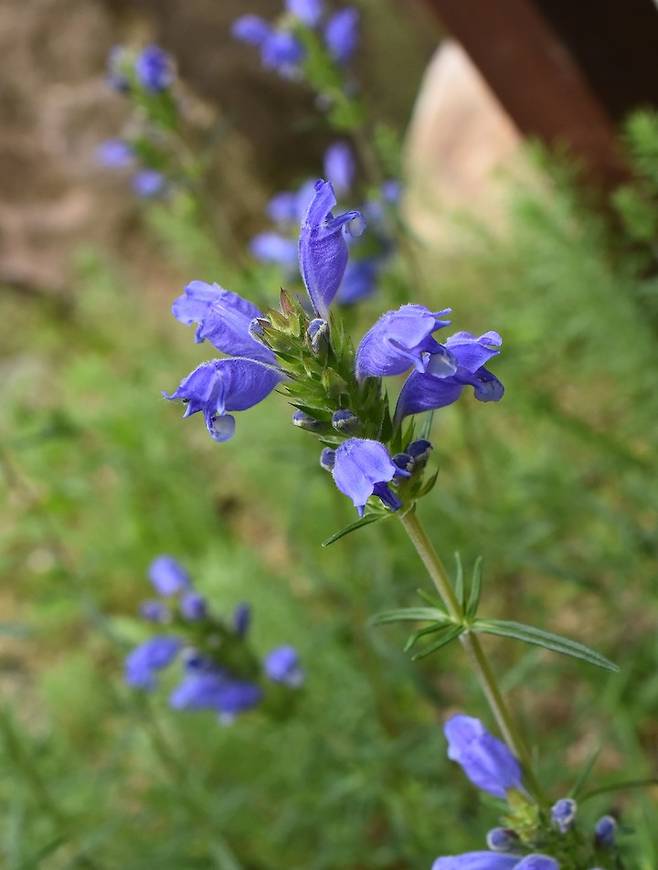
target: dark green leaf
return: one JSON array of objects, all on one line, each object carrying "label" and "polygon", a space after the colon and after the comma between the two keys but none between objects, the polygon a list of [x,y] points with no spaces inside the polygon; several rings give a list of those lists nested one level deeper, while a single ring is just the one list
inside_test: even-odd
[{"label": "dark green leaf", "polygon": [[373,616],[370,621],[374,625],[378,625],[387,623],[407,621],[428,621],[446,623],[451,621],[448,615],[442,610],[438,608],[424,607],[419,607],[415,608],[401,608],[382,612]]},{"label": "dark green leaf", "polygon": [[542,647],[572,657],[577,658],[604,669],[615,672],[619,670],[618,666],[613,663],[599,653],[580,643],[546,631],[512,621],[498,620],[476,620],[472,627],[473,631],[506,637]]},{"label": "dark green leaf", "polygon": [[363,527],[387,518],[387,514],[368,514],[362,518],[346,526],[342,529],[336,532],[322,542],[322,547],[327,547],[336,542],[345,536]]},{"label": "dark green leaf", "polygon": [[480,555],[475,562],[472,575],[468,601],[466,607],[466,615],[470,620],[476,616],[480,601],[482,581],[482,558]]},{"label": "dark green leaf", "polygon": [[462,561],[459,552],[455,552],[454,555],[456,566],[456,571],[454,583],[454,588],[456,596],[462,608],[464,607],[464,577]]},{"label": "dark green leaf", "polygon": [[463,626],[459,625],[446,626],[442,631],[440,638],[430,645],[414,655],[411,660],[415,661],[421,659],[437,651],[457,638],[465,630]]}]

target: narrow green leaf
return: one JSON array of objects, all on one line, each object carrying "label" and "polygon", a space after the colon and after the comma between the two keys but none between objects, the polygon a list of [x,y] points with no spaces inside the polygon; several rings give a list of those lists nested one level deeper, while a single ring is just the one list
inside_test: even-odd
[{"label": "narrow green leaf", "polygon": [[435,485],[438,478],[439,471],[438,470],[428,478],[423,484],[417,493],[417,497],[422,497],[428,494],[432,489]]},{"label": "narrow green leaf", "polygon": [[542,647],[558,653],[576,658],[607,670],[615,672],[619,670],[618,666],[600,654],[581,643],[546,631],[512,621],[498,620],[476,620],[471,627],[473,631],[506,637]]},{"label": "narrow green leaf", "polygon": [[432,607],[438,607],[439,609],[443,609],[443,603],[437,595],[433,595],[425,590],[418,588],[416,591],[420,598]]},{"label": "narrow green leaf", "polygon": [[466,605],[466,614],[467,618],[472,619],[476,616],[480,601],[482,584],[482,556],[478,556],[474,565],[472,575],[468,601]]},{"label": "narrow green leaf", "polygon": [[647,779],[623,781],[599,787],[591,790],[579,798],[580,803],[602,794],[613,792],[621,790],[640,788],[648,788],[658,786],[658,778],[649,778]]},{"label": "narrow green leaf", "polygon": [[586,762],[569,794],[575,799],[579,799],[580,794],[589,778],[601,751],[601,747],[597,747],[590,755]]},{"label": "narrow green leaf", "polygon": [[387,518],[387,514],[368,514],[362,518],[348,525],[331,535],[326,540],[322,542],[322,548],[327,547],[336,542],[345,536],[363,527]]},{"label": "narrow green leaf", "polygon": [[460,554],[457,550],[454,555],[456,566],[456,571],[454,583],[454,588],[456,596],[462,608],[464,608],[464,573]]},{"label": "narrow green leaf", "polygon": [[439,622],[443,624],[451,621],[448,615],[442,609],[431,607],[418,607],[416,608],[403,608],[386,611],[377,614],[372,617],[370,621],[372,625],[377,625],[395,622],[410,621],[424,621]]},{"label": "narrow green leaf", "polygon": [[421,651],[415,654],[412,658],[413,661],[419,660],[437,651],[457,638],[464,631],[464,627],[460,625],[447,626],[442,630],[440,638]]},{"label": "narrow green leaf", "polygon": [[403,652],[408,652],[416,643],[419,639],[430,634],[443,630],[445,626],[444,624],[435,623],[423,629],[418,630],[412,633],[407,640],[403,649]]}]

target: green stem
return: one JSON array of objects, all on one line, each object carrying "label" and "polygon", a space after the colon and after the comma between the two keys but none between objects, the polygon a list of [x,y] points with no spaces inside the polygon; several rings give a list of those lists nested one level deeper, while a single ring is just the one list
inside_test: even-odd
[{"label": "green stem", "polygon": [[[524,770],[527,785],[540,804],[545,802],[542,789],[533,772],[529,752],[515,724],[478,637],[467,630],[460,637],[460,641],[467,652],[472,665],[501,733],[510,749],[519,760]],[[416,514],[413,509],[400,517],[401,522],[426,568],[451,618],[460,625],[464,622],[464,613],[454,591],[444,564],[434,548]]]}]

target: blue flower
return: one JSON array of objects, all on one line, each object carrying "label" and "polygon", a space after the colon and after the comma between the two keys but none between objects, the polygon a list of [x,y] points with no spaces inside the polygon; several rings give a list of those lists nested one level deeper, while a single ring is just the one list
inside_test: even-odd
[{"label": "blue flower", "polygon": [[281,646],[271,651],[266,657],[264,661],[264,666],[265,672],[269,679],[275,682],[283,683],[293,688],[298,688],[303,684],[304,678],[304,673],[300,665],[298,655],[295,649],[290,646]]},{"label": "blue flower", "polygon": [[529,855],[524,858],[517,856],[484,851],[466,853],[459,856],[440,857],[432,864],[432,870],[559,870],[559,864],[554,859],[544,855]]},{"label": "blue flower", "polygon": [[293,15],[309,27],[315,27],[320,21],[324,12],[324,4],[323,0],[286,0],[286,8],[289,13]]},{"label": "blue flower", "polygon": [[170,706],[175,709],[196,710],[214,710],[226,717],[232,717],[257,705],[262,700],[262,691],[258,685],[234,677],[219,669],[199,670],[189,670],[183,680],[173,691],[169,700]]},{"label": "blue flower", "polygon": [[194,339],[199,343],[209,340],[217,350],[230,355],[252,359],[267,363],[275,363],[275,356],[271,351],[252,337],[249,327],[252,320],[261,316],[259,309],[249,301],[236,294],[217,285],[199,281],[193,281],[185,287],[183,294],[175,300],[172,306],[172,312],[175,318],[185,325],[198,324]]},{"label": "blue flower", "polygon": [[376,289],[382,262],[377,258],[371,257],[365,259],[348,262],[343,278],[335,298],[337,303],[344,305],[352,305],[370,296]]},{"label": "blue flower", "polygon": [[[406,304],[396,310],[385,312],[363,337],[357,349],[356,358],[356,370],[357,378],[389,376],[405,373],[412,365],[420,372],[425,371],[429,354],[436,354],[447,360],[451,357],[432,336],[435,331],[448,325],[450,321],[442,319],[445,314],[450,313],[450,309],[434,312],[419,304]],[[451,366],[453,372],[456,366]]]},{"label": "blue flower", "polygon": [[249,245],[252,255],[261,262],[277,264],[289,273],[295,273],[297,269],[298,254],[296,241],[273,231],[269,231],[258,234],[252,238]]},{"label": "blue flower", "polygon": [[455,715],[445,723],[444,732],[448,742],[448,757],[460,765],[472,783],[481,789],[497,797],[505,799],[507,791],[511,789],[522,789],[520,764],[506,745],[487,731],[478,719],[462,715]]},{"label": "blue flower", "polygon": [[146,199],[151,198],[155,198],[164,194],[167,188],[167,181],[164,175],[156,170],[148,169],[144,169],[134,175],[132,183],[135,193],[139,196]]},{"label": "blue flower", "polygon": [[188,573],[178,562],[174,557],[167,555],[160,555],[151,562],[148,571],[149,579],[158,593],[164,596],[171,596],[189,589],[191,584]]},{"label": "blue flower", "polygon": [[300,220],[298,212],[298,194],[293,191],[283,191],[274,195],[269,201],[266,210],[268,217],[277,224],[290,224]]},{"label": "blue flower", "polygon": [[235,632],[239,637],[244,638],[247,634],[251,620],[251,606],[245,603],[241,603],[236,606],[233,616],[233,624]]},{"label": "blue flower", "polygon": [[596,845],[602,848],[611,848],[614,844],[618,825],[616,819],[608,814],[598,819],[595,825],[595,841]]},{"label": "blue flower", "polygon": [[182,595],[180,601],[180,610],[184,618],[190,621],[196,621],[203,620],[207,614],[207,605],[205,599],[196,592],[190,591]]},{"label": "blue flower", "polygon": [[509,828],[497,827],[488,831],[486,839],[488,848],[495,852],[509,853],[515,851],[519,845],[519,838],[515,831]]},{"label": "blue flower", "polygon": [[305,53],[303,46],[291,32],[284,30],[273,30],[265,39],[261,47],[261,59],[264,66],[275,70],[285,77],[290,78],[296,75]]},{"label": "blue flower", "polygon": [[330,54],[339,64],[346,64],[350,60],[358,45],[359,32],[359,11],[351,6],[335,13],[326,24],[324,32],[325,43]]},{"label": "blue flower", "polygon": [[446,358],[433,353],[424,361],[425,371],[419,370],[412,372],[404,384],[399,396],[396,411],[396,419],[400,420],[407,416],[429,410],[437,409],[453,403],[459,398],[465,386],[472,385],[476,399],[483,402],[499,401],[504,393],[504,386],[483,364],[498,353],[502,341],[497,332],[488,332],[478,337],[466,332],[459,332],[447,339],[444,347],[453,363],[452,371],[446,365]]},{"label": "blue flower", "polygon": [[400,472],[398,468],[392,461],[385,446],[378,441],[358,438],[351,438],[339,445],[334,454],[332,473],[337,488],[351,499],[360,515],[363,515],[366,503],[373,494],[377,496],[392,510],[398,510],[402,503],[386,485]]},{"label": "blue flower", "polygon": [[331,211],[336,205],[336,198],[332,185],[328,182],[320,180],[315,183],[315,192],[301,226],[299,242],[299,264],[302,277],[315,311],[321,317],[326,318],[329,306],[337,293],[344,274],[348,259],[348,249],[345,235],[346,231],[356,235],[363,231],[363,224],[360,212],[350,211],[335,217]]},{"label": "blue flower", "polygon": [[139,645],[126,657],[124,674],[126,682],[132,686],[149,690],[155,687],[155,672],[168,666],[175,658],[180,648],[180,642],[177,638],[168,636],[156,636]]},{"label": "blue flower", "polygon": [[135,63],[135,70],[138,81],[144,89],[154,92],[160,92],[166,90],[171,84],[173,80],[173,69],[171,59],[168,54],[156,45],[149,45],[142,50]]},{"label": "blue flower", "polygon": [[173,394],[162,393],[169,400],[181,399],[187,403],[184,418],[202,411],[210,436],[219,443],[228,440],[234,435],[235,419],[226,412],[246,410],[266,398],[283,378],[282,372],[255,359],[238,359],[213,360],[203,363],[184,379]]},{"label": "blue flower", "polygon": [[130,145],[122,139],[109,139],[100,144],[96,151],[96,158],[100,164],[108,168],[122,168],[131,165],[134,159],[134,154]]},{"label": "blue flower", "polygon": [[262,17],[252,14],[247,14],[236,19],[233,23],[231,30],[233,37],[248,44],[255,46],[260,47],[264,42],[272,33],[272,28]]},{"label": "blue flower", "polygon": [[355,177],[356,167],[352,149],[346,142],[336,142],[327,149],[324,156],[324,169],[327,180],[331,183],[339,196],[344,195],[351,189]]},{"label": "blue flower", "polygon": [[139,609],[140,616],[148,621],[161,623],[167,621],[169,617],[169,611],[166,605],[162,602],[155,600],[148,600],[141,603]]},{"label": "blue flower", "polygon": [[564,798],[557,801],[551,808],[551,817],[553,822],[561,833],[566,833],[572,825],[577,813],[577,804],[575,800],[571,798]]}]

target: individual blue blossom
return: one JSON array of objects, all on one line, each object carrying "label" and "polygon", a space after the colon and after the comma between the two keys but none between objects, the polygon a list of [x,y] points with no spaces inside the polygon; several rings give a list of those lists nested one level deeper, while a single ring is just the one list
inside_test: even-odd
[{"label": "individual blue blossom", "polygon": [[241,603],[236,606],[233,615],[233,626],[237,635],[242,638],[246,637],[248,632],[251,620],[251,606],[245,603]]},{"label": "individual blue blossom", "polygon": [[382,183],[380,190],[381,190],[382,197],[388,204],[397,204],[399,201],[401,196],[402,188],[400,181],[396,179],[388,179]]},{"label": "individual blue blossom", "polygon": [[198,412],[202,412],[209,433],[213,439],[219,442],[227,441],[234,435],[235,419],[229,412],[246,410],[262,401],[272,392],[283,377],[282,373],[270,365],[251,359],[236,358],[213,360],[203,363],[184,379],[173,394],[162,393],[169,400],[183,400],[187,405],[184,417],[188,417]]},{"label": "individual blue blossom", "polygon": [[332,185],[328,182],[320,180],[315,183],[314,196],[309,206],[301,226],[299,241],[299,264],[301,274],[315,312],[320,317],[327,319],[328,309],[338,290],[348,262],[348,250],[345,234],[359,235],[363,230],[362,218],[358,211],[349,211],[335,217],[332,211],[337,203]]},{"label": "individual blue blossom", "polygon": [[159,623],[167,622],[169,615],[169,610],[163,602],[155,600],[148,600],[141,603],[139,609],[140,616],[148,621]]},{"label": "individual blue blossom", "polygon": [[389,311],[382,315],[361,340],[356,352],[356,370],[357,378],[390,376],[404,373],[413,366],[420,372],[425,372],[430,354],[435,355],[446,361],[449,370],[453,372],[457,369],[451,361],[451,355],[433,337],[433,333],[449,324],[449,320],[443,319],[450,309],[433,312],[424,306],[416,304],[406,304],[395,310]]},{"label": "individual blue blossom", "polygon": [[174,595],[188,590],[191,586],[189,576],[187,572],[174,557],[167,555],[160,555],[151,562],[148,571],[149,579],[158,593],[166,597]]},{"label": "individual blue blossom", "polygon": [[356,167],[354,156],[350,145],[342,140],[329,146],[324,155],[324,170],[326,178],[333,186],[338,196],[342,196],[349,192],[354,182]]},{"label": "individual blue blossom", "polygon": [[570,829],[575,819],[577,811],[577,804],[575,800],[571,798],[564,798],[557,801],[551,808],[551,819],[560,832],[564,834]]},{"label": "individual blue blossom", "polygon": [[317,26],[321,20],[324,13],[324,0],[286,0],[286,7],[287,11],[309,27],[313,28]]},{"label": "individual blue blossom", "polygon": [[325,425],[319,420],[300,409],[297,409],[292,416],[292,422],[294,426],[307,431],[318,432],[325,430]]},{"label": "individual blue blossom", "polygon": [[618,824],[615,818],[609,815],[605,815],[598,820],[595,825],[595,842],[598,847],[605,848],[610,848],[614,846]]},{"label": "individual blue blossom", "polygon": [[190,621],[199,621],[204,619],[207,614],[207,604],[205,598],[194,591],[188,591],[183,594],[180,599],[180,610],[183,617]]},{"label": "individual blue blossom", "polygon": [[134,191],[139,196],[146,199],[155,198],[164,194],[167,189],[167,181],[164,175],[156,170],[150,169],[144,169],[135,174],[132,181]]},{"label": "individual blue blossom", "polygon": [[347,64],[352,57],[358,45],[359,33],[359,14],[357,9],[353,7],[348,7],[335,13],[326,24],[324,31],[324,37],[327,48],[332,57],[341,65]]},{"label": "individual blue blossom", "polygon": [[558,862],[552,858],[544,855],[538,854],[529,855],[523,858],[517,856],[485,851],[477,851],[463,854],[459,856],[451,856],[439,858],[432,864],[432,870],[560,870]]},{"label": "individual blue blossom", "polygon": [[385,446],[378,441],[358,438],[351,438],[340,444],[335,452],[332,474],[337,487],[340,491],[351,499],[360,516],[364,513],[366,503],[372,495],[378,496],[383,503],[392,510],[401,508],[401,502],[387,485],[391,481],[399,474],[399,469],[392,461]]},{"label": "individual blue blossom", "polygon": [[180,648],[180,642],[177,638],[168,636],[155,636],[144,642],[134,649],[126,658],[124,672],[126,682],[130,685],[139,688],[149,690],[155,688],[155,675],[157,671],[163,669],[173,662]]},{"label": "individual blue blossom", "polygon": [[381,269],[382,262],[380,258],[370,257],[348,262],[343,278],[335,298],[336,302],[345,305],[352,305],[372,295],[376,289]]},{"label": "individual blue blossom", "polygon": [[208,339],[216,349],[232,356],[243,357],[273,364],[275,360],[274,354],[261,343],[253,338],[250,329],[251,321],[262,316],[260,310],[249,301],[238,295],[215,284],[210,284],[197,280],[189,283],[181,296],[176,299],[172,306],[172,313],[177,320],[186,325],[199,324],[194,337],[198,344]]},{"label": "individual blue blossom", "polygon": [[288,273],[294,275],[297,269],[298,253],[296,241],[281,234],[273,231],[267,231],[258,234],[251,239],[249,245],[252,255],[261,262],[279,265]]},{"label": "individual blue blossom", "polygon": [[292,646],[281,646],[269,652],[264,661],[264,668],[267,676],[271,681],[282,683],[292,688],[298,688],[304,683],[304,673],[301,667],[297,651]]},{"label": "individual blue blossom", "polygon": [[519,844],[519,838],[515,831],[509,828],[497,827],[492,829],[487,833],[486,840],[488,848],[495,852],[509,853],[516,850]]},{"label": "individual blue blossom", "polygon": [[307,329],[307,337],[310,343],[311,348],[316,355],[322,351],[328,349],[329,345],[329,325],[327,321],[321,318],[315,318],[311,320]]},{"label": "individual blue blossom", "polygon": [[252,14],[248,14],[240,17],[234,21],[231,30],[233,37],[248,44],[258,47],[262,46],[263,42],[272,34],[272,28],[262,17]]},{"label": "individual blue blossom", "polygon": [[501,339],[497,332],[488,332],[478,337],[466,332],[459,332],[447,339],[444,346],[455,367],[452,372],[446,366],[446,359],[438,354],[431,354],[425,361],[425,372],[416,370],[408,377],[399,395],[395,416],[398,421],[407,416],[443,407],[456,402],[465,387],[469,385],[473,387],[475,398],[482,402],[499,401],[504,394],[504,386],[483,364],[500,352]]},{"label": "individual blue blossom", "polygon": [[332,449],[327,447],[321,451],[320,460],[320,466],[325,470],[329,471],[333,471],[335,464],[335,457],[336,451]]},{"label": "individual blue blossom", "polygon": [[297,222],[301,219],[299,214],[298,203],[298,193],[294,191],[283,191],[272,196],[267,205],[266,212],[269,218],[277,224],[291,224]]},{"label": "individual blue blossom", "polygon": [[173,81],[173,66],[170,56],[157,45],[149,45],[142,50],[135,61],[135,72],[139,83],[146,90],[154,92],[160,92],[169,88]]},{"label": "individual blue blossom", "polygon": [[448,744],[448,758],[458,763],[474,785],[496,797],[504,799],[510,789],[522,790],[521,771],[520,764],[505,744],[487,731],[478,719],[460,714],[452,717],[445,723],[444,731]]},{"label": "individual blue blossom", "polygon": [[266,68],[275,70],[285,78],[293,78],[298,74],[300,65],[304,58],[305,53],[303,46],[293,33],[286,30],[273,30],[265,39],[261,47],[261,61]]},{"label": "individual blue blossom", "polygon": [[257,684],[230,676],[225,672],[217,668],[205,670],[189,669],[182,681],[172,692],[169,701],[172,708],[180,710],[214,710],[222,716],[231,718],[258,705],[262,699],[262,690]]},{"label": "individual blue blossom", "polygon": [[96,158],[99,163],[107,168],[123,168],[131,165],[134,161],[134,153],[131,146],[122,139],[109,139],[100,144],[96,151]]}]

